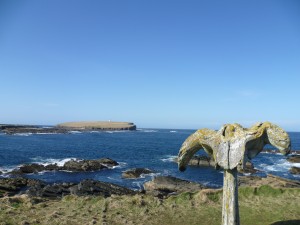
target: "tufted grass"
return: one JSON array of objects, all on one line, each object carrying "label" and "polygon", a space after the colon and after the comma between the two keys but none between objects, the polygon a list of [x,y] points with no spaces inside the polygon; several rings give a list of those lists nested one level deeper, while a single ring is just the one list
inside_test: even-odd
[{"label": "tufted grass", "polygon": [[[160,224],[169,225],[202,224],[221,225],[221,220],[222,190],[211,190],[207,189],[194,193],[186,192],[163,200],[147,195],[123,196],[113,196],[108,198],[98,197],[89,197],[67,196],[61,199],[54,200],[42,199],[30,199],[25,196],[0,198],[0,224],[24,224],[25,221],[31,224],[68,224],[72,225],[81,224],[136,224],[153,225]],[[300,216],[299,212],[300,204],[300,189],[278,189],[267,186],[262,186],[257,188],[249,187],[241,187],[239,190],[239,195],[240,217],[242,225],[275,225],[300,224]]]}]

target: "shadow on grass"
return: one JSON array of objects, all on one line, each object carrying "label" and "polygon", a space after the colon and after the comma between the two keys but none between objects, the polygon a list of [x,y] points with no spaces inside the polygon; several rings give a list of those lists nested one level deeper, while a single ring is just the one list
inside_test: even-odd
[{"label": "shadow on grass", "polygon": [[278,221],[271,224],[269,225],[299,225],[300,224],[300,220],[288,220],[286,221]]}]

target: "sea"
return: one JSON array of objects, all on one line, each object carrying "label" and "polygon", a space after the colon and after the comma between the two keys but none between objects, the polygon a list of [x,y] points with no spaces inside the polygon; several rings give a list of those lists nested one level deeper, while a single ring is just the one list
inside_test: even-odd
[{"label": "sea", "polygon": [[[67,161],[72,159],[77,160],[88,159],[111,158],[120,164],[112,168],[89,172],[50,171],[27,175],[25,177],[39,179],[49,183],[72,182],[79,182],[84,179],[92,179],[121,185],[136,190],[142,189],[143,184],[157,176],[174,176],[185,180],[197,182],[212,188],[218,188],[222,186],[223,182],[223,171],[214,169],[213,167],[199,167],[189,166],[185,172],[180,172],[174,159],[178,154],[180,148],[185,139],[196,130],[170,129],[138,129],[135,131],[100,131],[82,132],[74,131],[67,134],[48,134],[42,133],[38,134],[22,133],[11,135],[0,133],[0,170],[2,173],[0,177],[10,177],[9,172],[24,164],[34,163],[38,163],[46,165],[56,163],[61,166]],[[281,155],[278,151],[278,153],[260,153],[253,161],[255,168],[260,171],[254,175],[261,176],[265,176],[268,174],[273,174],[285,178],[296,180],[300,180],[300,175],[293,175],[289,173],[289,169],[293,166],[300,167],[300,163],[291,163],[286,160],[286,156]],[[133,168],[148,168],[154,172],[137,179],[122,179],[122,172]],[[292,150],[296,150],[300,152],[300,132],[289,132],[292,144]],[[205,154],[204,150],[200,150],[197,154]],[[271,146],[266,146],[266,149],[275,149]]]}]

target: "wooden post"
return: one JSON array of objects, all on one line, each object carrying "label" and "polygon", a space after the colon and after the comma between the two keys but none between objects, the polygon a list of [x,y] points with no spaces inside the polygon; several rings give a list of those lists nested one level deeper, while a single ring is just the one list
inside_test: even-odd
[{"label": "wooden post", "polygon": [[223,195],[223,199],[222,218],[222,225],[240,225],[239,216],[238,195],[238,185],[237,172],[237,168],[235,168],[231,170],[230,169],[224,170],[224,174]]}]

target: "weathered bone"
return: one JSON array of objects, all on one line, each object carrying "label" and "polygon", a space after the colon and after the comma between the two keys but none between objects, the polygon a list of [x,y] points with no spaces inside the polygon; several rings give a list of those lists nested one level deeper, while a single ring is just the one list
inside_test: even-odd
[{"label": "weathered bone", "polygon": [[237,182],[237,166],[240,164],[243,170],[246,161],[250,160],[262,151],[265,145],[269,144],[277,148],[282,154],[287,155],[291,149],[290,139],[287,133],[278,126],[269,122],[262,123],[257,123],[248,129],[244,128],[238,124],[225,124],[219,131],[215,131],[207,129],[200,129],[188,137],[182,145],[178,157],[178,166],[180,171],[184,171],[188,163],[195,153],[201,149],[203,149],[208,155],[214,159],[216,168],[221,167],[224,169],[223,209],[222,214],[222,225],[239,225],[238,199]]}]

